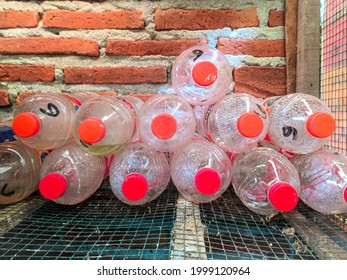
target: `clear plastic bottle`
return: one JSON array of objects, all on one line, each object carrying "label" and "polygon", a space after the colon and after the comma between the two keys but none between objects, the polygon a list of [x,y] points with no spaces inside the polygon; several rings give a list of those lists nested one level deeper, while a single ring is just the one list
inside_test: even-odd
[{"label": "clear plastic bottle", "polygon": [[3,142],[12,141],[16,141],[14,131],[13,133],[12,125],[12,121],[10,120],[0,120],[0,143]]},{"label": "clear plastic bottle", "polygon": [[270,117],[270,123],[268,135],[271,142],[275,145],[289,152],[303,154],[312,152],[324,146],[335,129],[335,121],[328,107],[319,99],[311,95],[300,93],[295,93],[280,97],[269,98],[264,101],[264,105],[268,112]]},{"label": "clear plastic bottle", "polygon": [[41,195],[59,204],[73,205],[81,202],[89,198],[99,187],[104,177],[106,166],[104,158],[90,154],[79,148],[77,144],[73,142],[70,142],[62,147],[54,150],[48,155],[46,157],[41,168],[39,188]]},{"label": "clear plastic bottle", "polygon": [[140,110],[138,116],[137,125],[140,135],[142,141],[148,144],[158,151],[167,152],[176,150],[188,143],[195,133],[196,127],[196,122],[193,110],[189,104],[181,97],[176,95],[167,94],[163,95],[157,95],[147,100]]},{"label": "clear plastic bottle", "polygon": [[267,135],[269,124],[269,117],[261,102],[256,98],[248,94],[242,93],[232,93],[227,95],[215,104],[208,106],[196,106],[194,110],[197,121],[197,129],[199,133],[205,136],[213,142],[221,147],[226,151],[233,153],[240,153],[255,148],[258,142],[262,140]]},{"label": "clear plastic bottle", "polygon": [[208,105],[216,102],[224,96],[229,90],[232,79],[232,70],[228,61],[220,51],[207,45],[202,45],[198,46],[195,46],[186,50],[179,55],[174,62],[171,72],[172,82],[175,91],[193,105]]},{"label": "clear plastic bottle", "polygon": [[333,150],[327,149],[321,149],[312,153],[301,155],[298,154],[294,155],[291,161],[298,171],[301,183],[299,197],[311,208],[323,214],[338,214],[347,213],[347,157]]},{"label": "clear plastic bottle", "polygon": [[116,97],[126,103],[127,105],[131,110],[133,114],[135,119],[134,124],[135,122],[135,130],[134,134],[129,143],[136,142],[140,140],[140,135],[138,129],[136,125],[136,121],[139,111],[144,103],[141,99],[134,96],[128,96],[130,95],[124,96],[119,95]]},{"label": "clear plastic bottle", "polygon": [[276,214],[280,211],[285,212],[293,210],[297,205],[299,198],[299,192],[300,182],[297,170],[286,157],[271,149],[267,148],[258,148],[253,150],[237,155],[232,165],[233,175],[232,182],[235,192],[242,202],[247,207],[252,211],[262,215],[267,215]]},{"label": "clear plastic bottle", "polygon": [[75,116],[73,126],[73,135],[75,140],[80,146],[83,149],[89,153],[96,155],[111,155],[119,149],[136,138],[138,138],[136,127],[136,123],[137,113],[143,103],[139,98],[128,96],[115,97],[111,96],[101,96],[87,101],[81,106]]},{"label": "clear plastic bottle", "polygon": [[126,204],[135,205],[141,205],[150,202],[159,196],[166,188],[170,179],[170,167],[163,153],[157,151],[143,143],[140,142],[127,145],[125,148],[116,153],[110,169],[110,182],[112,190],[117,198]]},{"label": "clear plastic bottle", "polygon": [[38,190],[38,185],[40,178],[41,154],[44,158],[45,154],[43,152],[39,152],[29,147],[18,141],[14,141],[10,142],[5,142],[0,144],[0,204],[11,204],[22,200]]},{"label": "clear plastic bottle", "polygon": [[96,93],[87,93],[63,94],[39,93],[27,97],[20,103],[14,113],[14,118],[12,124],[13,131],[16,135],[16,139],[35,149],[42,150],[50,150],[58,148],[64,145],[72,139],[72,121],[75,114],[81,104],[86,98],[90,98],[98,96]]},{"label": "clear plastic bottle", "polygon": [[175,151],[171,160],[171,177],[174,184],[183,197],[189,201],[200,203],[204,203],[212,201],[220,197],[230,184],[232,174],[230,161],[227,155],[220,147],[202,138],[194,138],[190,142],[179,150]]},{"label": "clear plastic bottle", "polygon": [[104,155],[105,162],[106,166],[105,164],[105,168],[104,179],[106,179],[109,175],[110,171],[110,167],[114,158],[114,154],[111,155],[105,156]]}]

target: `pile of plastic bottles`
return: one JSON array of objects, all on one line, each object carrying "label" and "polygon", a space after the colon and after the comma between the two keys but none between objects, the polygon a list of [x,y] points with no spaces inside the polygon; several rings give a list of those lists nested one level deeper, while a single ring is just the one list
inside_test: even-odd
[{"label": "pile of plastic bottles", "polygon": [[[57,203],[72,205],[88,199],[99,187],[103,180],[109,180],[114,195],[126,204],[141,205],[153,200],[163,193],[171,180],[181,195],[189,201],[200,203],[210,202],[218,198],[232,185],[236,194],[248,209],[263,215],[269,215],[293,210],[300,199],[310,207],[324,214],[337,214],[347,212],[347,158],[339,153],[323,148],[334,131],[335,122],[329,109],[321,100],[310,95],[298,93],[261,99],[245,93],[231,93],[229,89],[232,81],[231,66],[223,54],[216,49],[208,46],[196,46],[185,51],[177,57],[172,68],[172,84],[176,94],[159,94],[144,102],[134,96],[100,96],[94,93],[58,94],[36,94],[28,97],[16,108],[11,125],[15,136],[8,136],[8,140],[0,144],[0,204],[16,203],[39,189],[42,196]],[[2,136],[9,132],[3,127]]]}]

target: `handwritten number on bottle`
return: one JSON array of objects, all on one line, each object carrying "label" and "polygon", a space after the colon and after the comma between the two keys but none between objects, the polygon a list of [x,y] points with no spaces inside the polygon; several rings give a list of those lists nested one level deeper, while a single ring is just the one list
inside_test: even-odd
[{"label": "handwritten number on bottle", "polygon": [[80,143],[86,148],[88,148],[92,145],[88,144],[87,143],[80,139]]},{"label": "handwritten number on bottle", "polygon": [[57,117],[60,113],[60,111],[57,106],[51,103],[48,103],[47,105],[47,109],[43,109],[41,108],[39,109],[42,113],[47,115],[51,117]]},{"label": "handwritten number on bottle", "polygon": [[292,134],[292,140],[296,140],[298,136],[298,131],[294,127],[288,126],[286,126],[282,128],[284,138],[285,137],[290,137]]},{"label": "handwritten number on bottle", "polygon": [[15,194],[15,191],[6,192],[6,187],[7,189],[8,184],[5,184],[2,188],[0,193],[2,196],[9,197]]},{"label": "handwritten number on bottle", "polygon": [[202,50],[196,49],[192,51],[192,52],[195,56],[193,60],[195,62],[198,58],[202,56],[204,52]]},{"label": "handwritten number on bottle", "polygon": [[260,112],[259,112],[255,110],[252,111],[261,117],[261,118],[266,119],[267,117],[267,116],[266,112],[264,108],[258,104],[255,105],[258,107],[258,108]]}]

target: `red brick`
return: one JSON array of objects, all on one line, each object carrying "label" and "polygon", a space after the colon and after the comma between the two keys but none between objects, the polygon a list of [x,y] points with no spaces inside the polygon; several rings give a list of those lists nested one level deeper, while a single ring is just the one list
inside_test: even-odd
[{"label": "red brick", "polygon": [[134,55],[141,56],[150,55],[175,56],[179,55],[180,53],[189,48],[198,45],[206,44],[209,42],[205,39],[192,39],[190,40],[184,39],[180,40],[137,40],[139,41],[131,40],[108,40],[106,46],[106,55],[113,55],[123,56]]},{"label": "red brick", "polygon": [[143,29],[144,25],[143,12],[138,10],[124,10],[105,12],[75,12],[64,10],[52,10],[44,13],[43,18],[43,27],[47,28],[51,28],[82,29]]},{"label": "red brick", "polygon": [[268,67],[246,66],[241,66],[243,67],[235,68],[234,70],[235,92],[247,93],[262,98],[275,95],[284,95],[286,92],[286,67]]},{"label": "red brick", "polygon": [[269,15],[268,25],[269,27],[284,26],[285,22],[285,12],[283,11],[274,10],[270,10]]},{"label": "red brick", "polygon": [[65,83],[72,84],[129,84],[152,83],[163,83],[167,82],[167,73],[165,67],[157,66],[152,66],[150,67],[139,68],[133,67],[121,67],[113,68],[109,67],[89,68],[65,68],[64,72],[65,76]]},{"label": "red brick", "polygon": [[240,55],[250,55],[256,57],[285,57],[285,40],[248,40],[225,38],[219,38],[217,48],[225,54]]},{"label": "red brick", "polygon": [[8,106],[12,104],[10,103],[9,99],[8,90],[7,90],[3,89],[5,90],[0,90],[0,107],[4,106]]},{"label": "red brick", "polygon": [[129,96],[133,96],[138,98],[142,100],[144,102],[145,102],[152,97],[158,94],[152,93],[147,93],[143,94],[137,93],[131,93],[133,94],[129,94]]},{"label": "red brick", "polygon": [[48,38],[30,37],[28,38],[0,38],[0,54],[53,54],[76,55],[95,56],[99,56],[99,50],[97,41],[79,38]]},{"label": "red brick", "polygon": [[37,27],[40,20],[40,18],[38,12],[30,11],[20,11],[7,10],[3,11],[0,11],[0,28],[24,28]]},{"label": "red brick", "polygon": [[255,27],[259,26],[259,21],[256,8],[244,8],[246,9],[236,10],[231,9],[227,10],[209,10],[205,9],[201,10],[195,10],[173,9],[163,10],[157,9],[155,12],[155,26],[156,30],[199,30],[220,29],[226,27],[236,28],[249,27]]},{"label": "red brick", "polygon": [[33,82],[54,82],[54,66],[33,65],[27,64],[22,65],[12,64],[0,64],[0,81],[10,81]]}]

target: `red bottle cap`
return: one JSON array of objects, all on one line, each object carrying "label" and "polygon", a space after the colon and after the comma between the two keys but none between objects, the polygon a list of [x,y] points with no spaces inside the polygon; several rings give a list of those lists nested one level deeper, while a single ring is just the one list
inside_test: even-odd
[{"label": "red bottle cap", "polygon": [[213,84],[216,80],[218,76],[218,71],[215,65],[212,63],[208,61],[204,61],[197,63],[193,68],[192,72],[192,76],[194,80],[198,85],[203,86],[209,86]]},{"label": "red bottle cap", "polygon": [[133,173],[126,176],[122,184],[122,192],[125,197],[129,200],[134,201],[142,199],[146,194],[148,189],[148,183],[146,179],[142,174],[137,173]]},{"label": "red bottle cap", "polygon": [[268,193],[268,197],[270,202],[273,206],[274,207],[280,211],[285,212],[286,212],[290,211],[294,209],[298,203],[299,198],[296,189],[291,185],[287,183],[281,182],[279,182],[274,184],[269,188]]},{"label": "red bottle cap", "polygon": [[240,116],[237,122],[237,128],[241,135],[248,138],[253,138],[259,135],[260,135],[263,130],[264,125],[262,120],[260,116],[254,113],[248,112],[250,113],[245,113]]},{"label": "red bottle cap", "polygon": [[39,190],[42,196],[48,199],[56,199],[63,195],[66,190],[67,186],[67,182],[66,178],[62,175],[58,173],[50,173],[48,174],[42,178],[39,184]]},{"label": "red bottle cap", "polygon": [[157,138],[165,140],[171,138],[175,133],[177,129],[177,123],[175,118],[171,115],[167,113],[163,113],[155,116],[152,120],[151,128],[152,132]]},{"label": "red bottle cap", "polygon": [[97,142],[101,140],[105,136],[106,130],[104,123],[100,120],[96,118],[88,118],[81,122],[79,126],[78,131],[80,137],[84,142],[92,144]]},{"label": "red bottle cap", "polygon": [[306,122],[306,127],[309,133],[313,136],[319,138],[324,138],[328,137],[334,132],[336,125],[334,118],[329,114],[324,112],[318,112],[309,116],[309,117]]},{"label": "red bottle cap", "polygon": [[347,201],[347,187],[345,187],[344,194],[344,199],[346,203]]},{"label": "red bottle cap", "polygon": [[221,183],[221,179],[217,171],[212,168],[203,168],[199,169],[195,176],[194,181],[196,187],[199,192],[206,195],[210,195],[215,193],[219,190]]},{"label": "red bottle cap", "polygon": [[12,127],[15,134],[21,137],[26,138],[36,135],[40,128],[40,120],[35,114],[27,112],[25,113],[21,113],[14,117],[12,124]]}]

